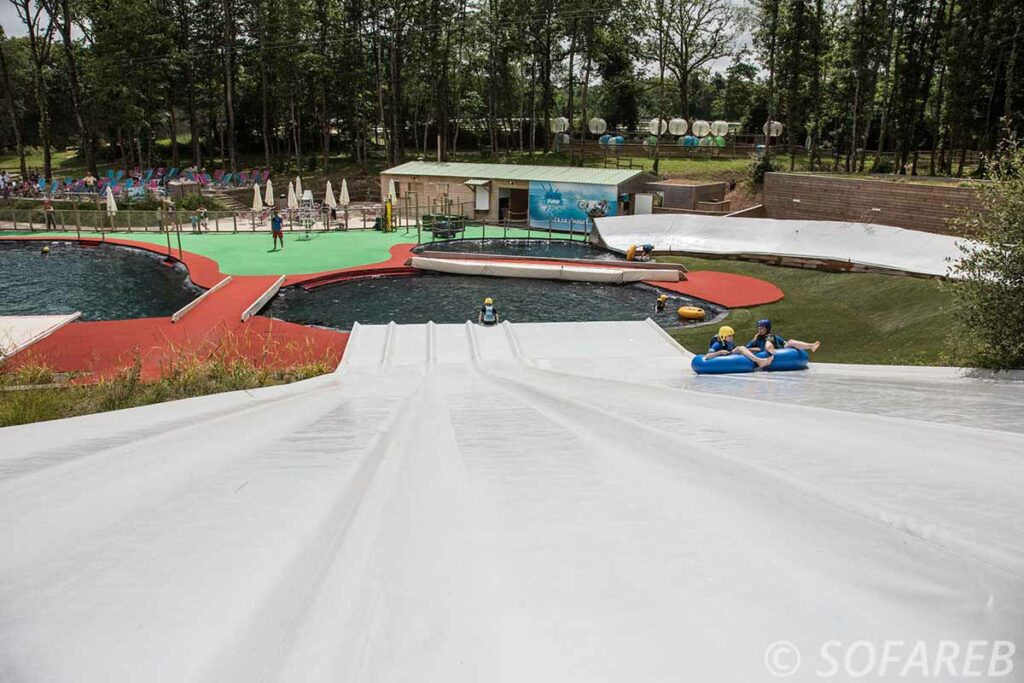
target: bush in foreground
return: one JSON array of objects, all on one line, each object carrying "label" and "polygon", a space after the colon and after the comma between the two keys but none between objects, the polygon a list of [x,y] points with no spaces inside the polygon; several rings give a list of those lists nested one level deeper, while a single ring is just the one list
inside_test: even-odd
[{"label": "bush in foreground", "polygon": [[952,287],[955,320],[951,345],[957,353],[957,361],[964,365],[997,369],[1024,368],[1024,150],[1016,142],[1007,142],[1003,147],[999,156],[991,161],[988,170],[989,183],[979,185],[978,189],[984,208],[958,221],[961,233],[977,241],[971,246],[962,246],[962,257],[955,265],[964,279]]}]

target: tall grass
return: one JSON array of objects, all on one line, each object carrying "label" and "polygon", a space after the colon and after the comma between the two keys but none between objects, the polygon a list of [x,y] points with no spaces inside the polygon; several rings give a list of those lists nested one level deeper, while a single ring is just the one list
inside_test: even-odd
[{"label": "tall grass", "polygon": [[120,409],[228,391],[241,390],[286,383],[320,375],[332,371],[331,363],[325,358],[316,359],[310,356],[291,366],[277,367],[268,364],[266,355],[258,361],[233,353],[230,343],[218,346],[213,354],[183,354],[161,369],[160,376],[151,380],[143,378],[141,357],[136,356],[131,364],[113,376],[90,384],[78,382],[82,377],[63,377],[45,365],[29,362],[18,366],[0,365],[0,427],[16,425]]}]

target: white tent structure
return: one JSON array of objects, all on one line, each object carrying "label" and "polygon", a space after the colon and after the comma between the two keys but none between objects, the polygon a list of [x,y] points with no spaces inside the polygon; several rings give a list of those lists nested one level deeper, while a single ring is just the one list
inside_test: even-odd
[{"label": "white tent structure", "polygon": [[648,214],[597,218],[595,222],[600,238],[611,248],[625,252],[631,245],[650,243],[660,252],[748,256],[766,256],[847,263],[872,269],[938,276],[948,275],[951,264],[961,253],[955,237],[868,223],[736,217],[716,217],[681,214]]},{"label": "white tent structure", "polygon": [[12,681],[378,681],[469,682],[576,681],[768,681],[766,647],[783,639],[802,649],[805,674],[828,666],[815,656],[824,641],[921,640],[934,660],[940,640],[1024,641],[1024,427],[1021,383],[967,377],[951,369],[821,367],[802,372],[700,378],[689,373],[688,355],[650,322],[549,324],[356,326],[338,372],[313,380],[0,430],[0,583],[3,619],[0,667]]}]

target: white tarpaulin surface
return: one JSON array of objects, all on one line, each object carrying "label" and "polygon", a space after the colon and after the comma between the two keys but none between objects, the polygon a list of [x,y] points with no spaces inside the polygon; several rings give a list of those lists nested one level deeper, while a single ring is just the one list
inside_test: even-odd
[{"label": "white tarpaulin surface", "polygon": [[850,262],[862,265],[920,274],[945,276],[949,273],[950,259],[957,260],[961,254],[955,237],[867,223],[734,217],[730,218],[680,214],[655,214],[598,218],[596,222],[598,233],[609,247],[625,252],[632,244],[653,244],[656,250],[729,255],[771,255]]},{"label": "white tarpaulin surface", "polygon": [[70,314],[11,316],[0,316],[0,358],[13,355],[80,317],[80,311]]},{"label": "white tarpaulin surface", "polygon": [[[206,397],[0,431],[0,670],[4,681],[292,681],[487,682],[559,681],[769,681],[764,652],[773,641],[789,640],[804,651],[805,681],[827,665],[814,656],[823,641],[923,641],[933,662],[940,642],[997,639],[1024,643],[1024,438],[1020,425],[1022,384],[963,378],[953,371],[818,366],[804,372],[720,378],[692,376],[687,357],[653,323],[356,326],[339,373],[292,385]],[[951,675],[911,675],[897,680],[953,680]],[[827,407],[809,405],[825,394]]]},{"label": "white tarpaulin surface", "polygon": [[681,271],[670,269],[642,269],[607,267],[569,266],[545,264],[518,263],[420,257],[413,257],[410,261],[411,267],[430,271],[468,275],[595,282],[614,283],[618,284],[643,281],[679,281]]}]

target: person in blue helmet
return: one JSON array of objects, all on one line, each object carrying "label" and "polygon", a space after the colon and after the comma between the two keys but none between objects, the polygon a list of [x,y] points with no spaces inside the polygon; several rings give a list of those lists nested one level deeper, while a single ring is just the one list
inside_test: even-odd
[{"label": "person in blue helmet", "polygon": [[759,358],[750,349],[744,346],[736,346],[734,339],[735,332],[731,326],[721,326],[717,335],[711,338],[708,350],[704,355],[704,359],[709,359],[732,354],[744,356],[756,364],[760,370],[771,364],[774,359],[771,355],[767,358]]},{"label": "person in blue helmet", "polygon": [[764,351],[771,356],[777,349],[790,348],[813,352],[817,351],[820,346],[820,340],[810,343],[792,339],[788,340],[779,335],[772,332],[772,323],[770,319],[762,319],[757,321],[757,332],[755,337],[746,344],[747,348],[757,352]]}]

